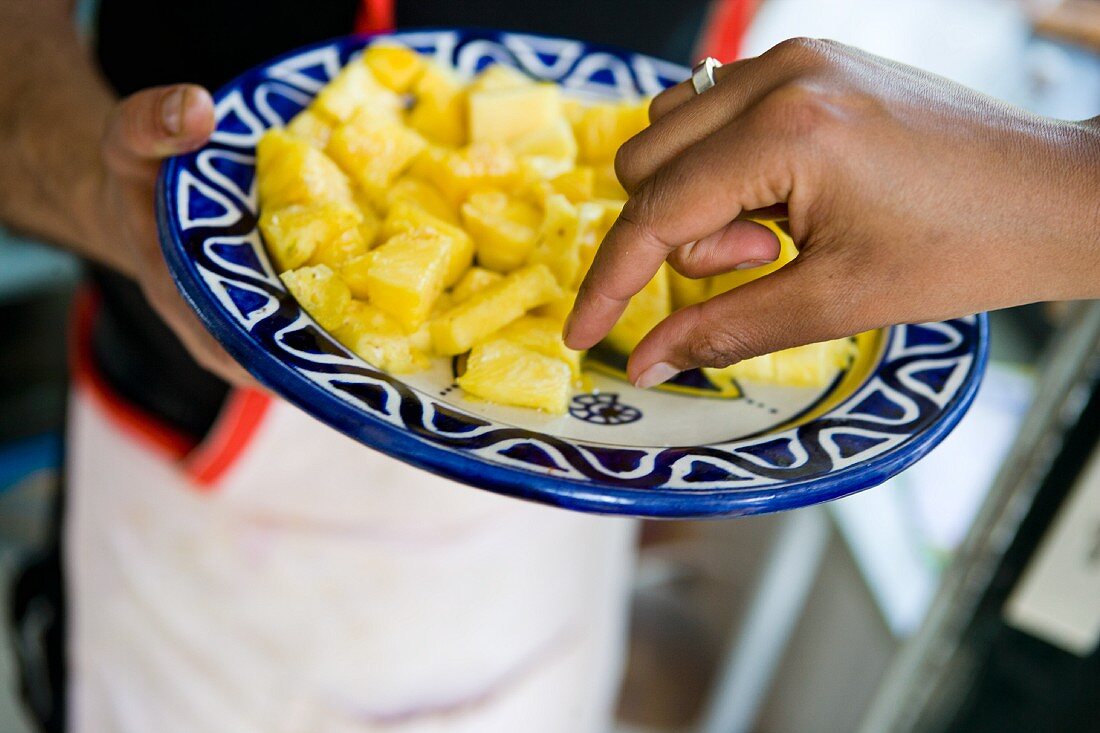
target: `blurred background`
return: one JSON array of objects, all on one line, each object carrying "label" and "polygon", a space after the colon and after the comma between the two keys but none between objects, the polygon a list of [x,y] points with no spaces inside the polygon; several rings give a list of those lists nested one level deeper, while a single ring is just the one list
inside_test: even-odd
[{"label": "blurred background", "polygon": [[[1100,731],[1100,657],[1100,479],[1087,470],[1100,427],[1096,384],[1100,311],[1091,304],[1028,307],[993,314],[993,359],[975,405],[955,432],[925,460],[880,488],[820,507],[780,515],[716,522],[674,522],[647,524],[636,583],[631,650],[620,708],[621,733],[679,732],[978,731]],[[756,55],[789,36],[830,37],[943,75],[1041,114],[1076,120],[1100,114],[1100,0],[1065,0],[1025,3],[1002,0],[763,0],[745,3],[740,55]],[[65,334],[70,300],[81,270],[74,260],[19,237],[0,235],[0,587],[9,588],[10,603],[0,604],[1,623],[21,596],[11,585],[17,567],[40,560],[54,527],[67,379]],[[21,715],[13,654],[32,658],[50,621],[21,606],[25,624],[0,643],[0,732],[30,732]]]}]

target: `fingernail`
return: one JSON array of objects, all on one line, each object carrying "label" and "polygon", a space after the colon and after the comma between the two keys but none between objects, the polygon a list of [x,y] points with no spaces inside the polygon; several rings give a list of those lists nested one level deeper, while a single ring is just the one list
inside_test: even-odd
[{"label": "fingernail", "polygon": [[775,261],[773,260],[749,260],[736,265],[735,270],[744,270],[751,269],[769,264]]},{"label": "fingernail", "polygon": [[647,369],[639,376],[634,385],[641,389],[647,389],[665,382],[677,375],[680,371],[670,364],[663,362],[658,362]]},{"label": "fingernail", "polygon": [[182,131],[183,113],[186,89],[182,87],[177,87],[170,92],[162,99],[161,106],[162,123],[169,134],[173,136],[179,135]]}]

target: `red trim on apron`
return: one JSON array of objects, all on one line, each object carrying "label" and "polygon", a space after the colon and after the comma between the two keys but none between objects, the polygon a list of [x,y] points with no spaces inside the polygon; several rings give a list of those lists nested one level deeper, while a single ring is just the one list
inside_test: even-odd
[{"label": "red trim on apron", "polygon": [[274,400],[271,395],[256,389],[236,388],[230,392],[208,436],[200,443],[133,404],[116,393],[97,371],[92,355],[91,340],[92,328],[99,305],[98,294],[90,288],[82,288],[76,297],[72,316],[70,350],[72,378],[123,432],[174,462],[178,462],[197,488],[204,491],[212,490],[251,444]]},{"label": "red trim on apron", "polygon": [[70,329],[70,353],[72,380],[80,386],[121,430],[133,438],[175,461],[183,459],[195,446],[195,441],[117,395],[96,370],[92,356],[91,339],[93,321],[99,308],[99,296],[89,288],[82,288],[77,294],[74,304]]},{"label": "red trim on apron", "polygon": [[355,23],[355,32],[360,33],[379,33],[393,30],[395,26],[394,0],[361,0]]},{"label": "red trim on apron", "polygon": [[230,395],[218,418],[217,423],[203,443],[188,456],[185,463],[186,472],[200,489],[207,490],[214,488],[218,481],[233,465],[250,444],[272,403],[272,397],[258,390],[250,389],[236,389]]},{"label": "red trim on apron", "polygon": [[697,56],[700,58],[712,56],[721,61],[731,61],[740,57],[742,42],[761,0],[718,0],[713,8],[700,40]]}]

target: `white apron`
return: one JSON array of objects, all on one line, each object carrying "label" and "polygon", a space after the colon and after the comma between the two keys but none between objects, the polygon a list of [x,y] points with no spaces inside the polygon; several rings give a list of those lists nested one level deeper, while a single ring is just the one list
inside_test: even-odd
[{"label": "white apron", "polygon": [[66,557],[70,597],[70,729],[75,733],[594,733],[607,732],[621,667],[635,529],[631,521],[586,516],[495,496],[413,469],[340,435],[281,400],[246,391],[233,394],[206,443],[190,451],[111,394],[79,358],[70,409]]}]

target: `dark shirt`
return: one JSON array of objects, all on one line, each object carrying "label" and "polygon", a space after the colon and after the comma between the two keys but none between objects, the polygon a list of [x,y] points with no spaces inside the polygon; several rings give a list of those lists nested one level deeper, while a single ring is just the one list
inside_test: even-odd
[{"label": "dark shirt", "polygon": [[[358,0],[321,0],[309,4],[294,0],[201,0],[160,2],[156,0],[101,0],[98,22],[97,55],[107,79],[122,96],[149,86],[188,81],[216,90],[242,71],[292,48],[350,32],[359,6]],[[152,311],[134,282],[95,266],[90,271],[101,295],[101,307],[92,335],[93,360],[104,378],[119,395],[196,440],[205,434],[215,418],[229,388],[196,364],[173,334]],[[417,0],[397,0],[396,17],[398,28],[417,26],[483,26],[560,35],[622,46],[688,64],[709,0]]]}]

